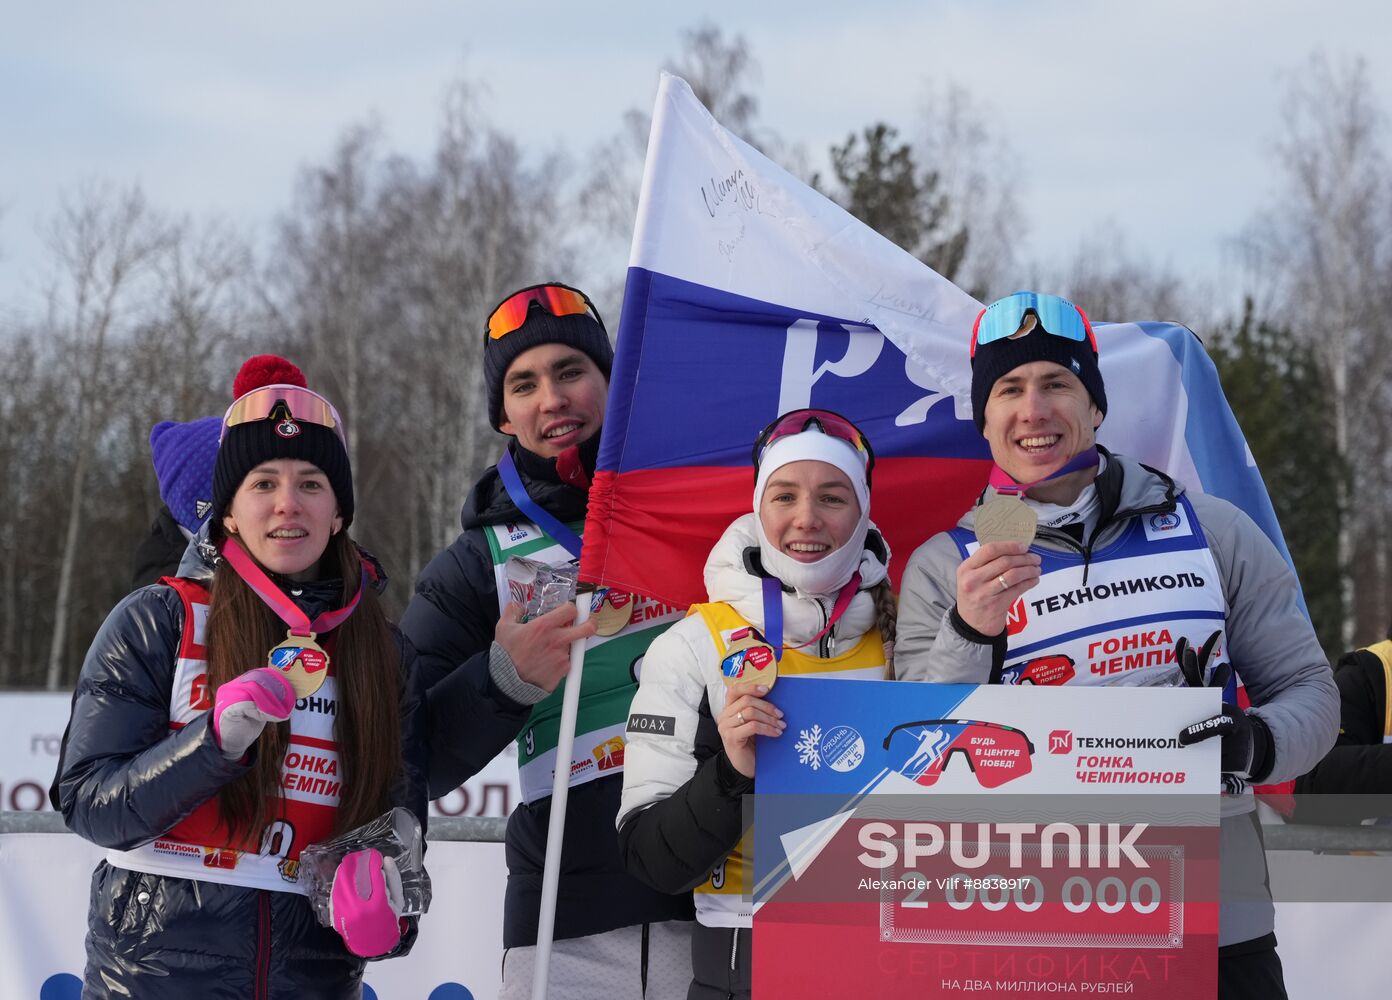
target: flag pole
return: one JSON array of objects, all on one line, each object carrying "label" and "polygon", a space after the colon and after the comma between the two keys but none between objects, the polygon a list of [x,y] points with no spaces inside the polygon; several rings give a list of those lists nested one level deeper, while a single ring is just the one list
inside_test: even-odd
[{"label": "flag pole", "polygon": [[[583,663],[586,640],[580,639],[572,643],[570,649],[570,667],[565,681],[558,739],[556,748],[553,787],[545,856],[531,1000],[547,1000],[549,980],[549,964],[554,934],[554,925],[564,827],[568,797],[570,770],[583,669]],[[583,624],[590,617],[592,585],[582,582],[577,587],[575,625]]]}]

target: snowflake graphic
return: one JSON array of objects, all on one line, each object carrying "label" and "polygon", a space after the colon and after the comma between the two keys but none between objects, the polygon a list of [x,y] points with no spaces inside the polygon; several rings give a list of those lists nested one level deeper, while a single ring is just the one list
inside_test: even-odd
[{"label": "snowflake graphic", "polygon": [[800,731],[799,738],[793,747],[799,753],[799,763],[808,764],[814,771],[819,769],[821,765],[819,750],[822,733],[820,726],[814,724],[810,730],[804,729]]}]

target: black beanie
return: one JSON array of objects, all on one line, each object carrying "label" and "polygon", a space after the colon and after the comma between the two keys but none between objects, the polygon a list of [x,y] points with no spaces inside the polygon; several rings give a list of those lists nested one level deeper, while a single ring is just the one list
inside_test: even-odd
[{"label": "black beanie", "polygon": [[1104,382],[1098,365],[1098,356],[1088,341],[1076,341],[1046,333],[1036,322],[1030,332],[1022,336],[994,341],[977,347],[972,363],[972,407],[974,421],[979,432],[984,430],[986,404],[993,386],[997,380],[1019,366],[1036,361],[1054,362],[1077,376],[1101,413],[1105,415],[1107,406]]},{"label": "black beanie", "polygon": [[550,314],[535,301],[530,307],[527,319],[521,327],[497,339],[484,335],[484,379],[487,391],[490,423],[496,431],[503,421],[503,381],[509,367],[518,356],[531,348],[546,344],[559,343],[574,347],[586,353],[595,363],[607,380],[611,372],[614,354],[604,327],[596,318],[588,314],[575,314],[557,317]]},{"label": "black beanie", "polygon": [[[249,472],[263,462],[278,459],[294,459],[312,463],[325,474],[335,495],[345,529],[352,523],[354,512],[354,498],[351,469],[344,444],[333,429],[289,415],[291,419],[281,419],[278,415],[226,428],[219,447],[214,468],[212,521],[218,531],[222,530],[221,521],[235,493]],[[306,388],[304,376],[296,365],[273,355],[258,355],[248,360],[242,367],[234,384],[234,399],[263,386],[281,384]]]}]

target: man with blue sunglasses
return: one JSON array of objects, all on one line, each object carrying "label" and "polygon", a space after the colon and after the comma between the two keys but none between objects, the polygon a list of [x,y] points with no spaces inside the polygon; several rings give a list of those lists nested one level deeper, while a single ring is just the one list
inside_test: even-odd
[{"label": "man with blue sunglasses", "polygon": [[1094,438],[1109,408],[1094,329],[1081,309],[1056,296],[1021,291],[991,304],[978,317],[971,336],[973,417],[995,461],[988,488],[955,527],[930,539],[911,556],[903,577],[894,669],[900,679],[961,683],[1018,682],[1029,663],[1047,656],[1066,657],[1077,666],[1036,683],[1146,686],[1223,685],[1235,667],[1251,700],[1247,710],[1225,700],[1222,713],[1186,728],[1178,737],[1184,746],[1216,735],[1222,738],[1221,902],[1219,934],[1219,997],[1285,998],[1263,848],[1250,784],[1286,781],[1308,770],[1331,747],[1338,730],[1338,695],[1325,657],[1301,608],[1297,579],[1269,540],[1243,512],[1217,497],[1189,494],[1169,476],[1099,447]]}]

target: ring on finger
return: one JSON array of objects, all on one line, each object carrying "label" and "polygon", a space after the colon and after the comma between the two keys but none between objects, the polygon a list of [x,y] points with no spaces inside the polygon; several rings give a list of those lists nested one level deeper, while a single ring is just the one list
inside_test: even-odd
[{"label": "ring on finger", "polygon": [[737,720],[741,725],[745,723],[745,719],[741,710],[737,712]]},{"label": "ring on finger", "polygon": [[1004,592],[1008,590],[1009,586],[1004,573],[997,576],[997,580],[1000,585],[1001,591]]}]

